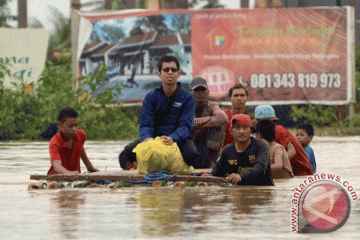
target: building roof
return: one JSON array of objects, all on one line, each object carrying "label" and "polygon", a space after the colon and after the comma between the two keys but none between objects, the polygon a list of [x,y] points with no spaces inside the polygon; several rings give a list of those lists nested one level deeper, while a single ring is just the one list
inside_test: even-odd
[{"label": "building roof", "polygon": [[155,41],[153,45],[153,46],[157,46],[172,45],[178,45],[179,43],[179,42],[176,35],[165,35],[163,36],[158,36]]},{"label": "building roof", "polygon": [[93,42],[95,43],[90,43],[85,45],[84,48],[83,53],[88,52],[86,51],[91,51],[95,50],[99,47],[103,45],[107,45],[107,43],[105,42]]},{"label": "building roof", "polygon": [[152,43],[157,35],[156,32],[150,32],[148,33],[147,33],[139,35],[130,36],[124,39],[124,41],[118,45],[118,48],[122,48],[132,46],[140,45],[148,43]]}]

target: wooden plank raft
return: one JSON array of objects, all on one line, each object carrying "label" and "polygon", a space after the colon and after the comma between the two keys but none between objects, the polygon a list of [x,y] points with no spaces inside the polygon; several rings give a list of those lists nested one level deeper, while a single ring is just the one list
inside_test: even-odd
[{"label": "wooden plank raft", "polygon": [[[103,171],[92,173],[81,173],[76,175],[60,174],[56,174],[48,176],[49,175],[30,175],[30,180],[44,180],[65,181],[89,181],[93,180],[98,181],[104,180],[103,181],[145,181],[144,175],[139,174],[135,174],[135,171],[130,170],[128,171]],[[218,183],[224,183],[226,182],[225,178],[216,177],[210,176],[194,176],[186,173],[182,173],[172,178],[163,180],[164,181],[171,181],[176,182],[174,181],[187,182],[197,182]],[[199,173],[201,174],[209,171],[205,170]],[[173,176],[171,174],[167,176]]]}]

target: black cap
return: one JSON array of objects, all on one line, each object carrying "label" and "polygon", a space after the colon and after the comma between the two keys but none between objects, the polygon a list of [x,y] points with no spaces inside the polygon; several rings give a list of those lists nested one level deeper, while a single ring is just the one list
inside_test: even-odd
[{"label": "black cap", "polygon": [[198,87],[206,87],[204,88],[208,89],[207,85],[207,81],[203,78],[201,77],[197,77],[193,79],[190,83],[190,90],[193,90],[197,88]]}]

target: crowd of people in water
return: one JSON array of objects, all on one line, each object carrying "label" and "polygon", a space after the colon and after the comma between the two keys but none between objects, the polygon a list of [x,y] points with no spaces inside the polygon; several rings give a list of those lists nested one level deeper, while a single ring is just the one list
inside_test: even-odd
[{"label": "crowd of people in water", "polygon": [[[136,155],[133,150],[137,145],[160,137],[165,145],[177,144],[181,152],[184,162],[195,169],[212,168],[211,172],[203,175],[225,177],[228,183],[247,185],[274,185],[273,179],[315,174],[316,164],[313,149],[309,146],[314,134],[314,128],[309,124],[303,124],[298,127],[294,136],[285,128],[277,123],[278,119],[272,105],[246,106],[249,93],[244,85],[237,83],[229,89],[228,96],[232,107],[222,110],[218,103],[208,100],[209,92],[207,82],[204,78],[196,77],[190,82],[189,90],[183,88],[182,84],[177,81],[180,76],[180,65],[177,57],[165,55],[158,62],[158,76],[161,80],[162,84],[147,94],[143,101],[139,125],[140,138],[126,145],[119,155],[119,166],[124,170],[136,169],[138,165]],[[85,131],[78,129],[78,114],[76,110],[70,107],[65,107],[60,110],[58,117],[58,126],[61,130],[50,140],[49,147],[51,166],[47,175],[58,174],[80,174],[80,158],[89,172],[100,171],[92,165],[84,149],[84,144],[86,137]]]}]

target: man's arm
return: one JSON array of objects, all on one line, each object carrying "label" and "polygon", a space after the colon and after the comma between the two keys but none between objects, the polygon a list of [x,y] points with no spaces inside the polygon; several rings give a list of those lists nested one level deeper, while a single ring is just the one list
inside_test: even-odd
[{"label": "man's arm", "polygon": [[84,148],[83,149],[81,153],[81,158],[84,164],[89,172],[98,172],[99,170],[93,166],[88,157]]},{"label": "man's arm", "polygon": [[[195,112],[195,102],[194,98],[192,94],[188,94],[190,95],[184,100],[186,101],[182,101],[183,107],[182,111],[177,123],[178,124],[176,129],[173,133],[168,136],[172,138],[174,142],[178,142],[187,138],[190,136],[193,124]],[[183,94],[185,92],[185,90],[181,93]]]},{"label": "man's arm", "polygon": [[294,146],[290,141],[286,147],[286,149],[288,156],[288,158],[291,159],[296,155],[296,151]]},{"label": "man's arm", "polygon": [[226,155],[225,156],[224,151],[222,151],[220,158],[215,162],[213,168],[211,172],[211,175],[220,177],[224,177],[226,174],[227,173],[225,164],[227,160]]},{"label": "man's arm", "polygon": [[211,108],[211,116],[202,117],[194,118],[194,123],[193,127],[194,129],[199,128],[209,128],[220,127],[228,122],[228,118],[225,112],[222,111],[217,103],[210,103],[209,101],[209,104]]},{"label": "man's arm", "polygon": [[79,172],[77,171],[70,171],[65,168],[62,164],[61,160],[54,160],[50,163],[54,166],[53,167],[57,174],[79,174]]},{"label": "man's arm", "polygon": [[282,171],[283,167],[283,162],[282,158],[283,154],[283,149],[279,147],[277,147],[274,152],[274,164],[271,164],[271,172],[274,173],[280,171]]},{"label": "man's arm", "polygon": [[154,116],[154,110],[152,104],[151,95],[147,94],[144,99],[142,106],[142,107],[139,126],[140,138],[140,142],[142,142],[146,139],[149,139],[154,138],[154,123],[155,125]]}]

